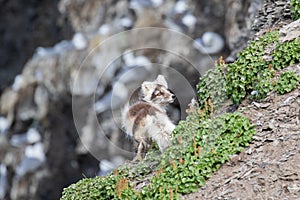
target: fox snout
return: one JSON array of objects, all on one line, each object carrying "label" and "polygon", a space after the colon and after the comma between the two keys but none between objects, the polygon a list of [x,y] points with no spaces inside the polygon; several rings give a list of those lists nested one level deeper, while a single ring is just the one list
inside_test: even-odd
[{"label": "fox snout", "polygon": [[165,103],[168,103],[169,104],[174,102],[176,98],[176,97],[171,91],[167,90],[168,91],[167,94],[166,93],[164,97],[161,97],[165,99]]},{"label": "fox snout", "polygon": [[174,94],[174,93],[171,92],[171,96],[172,102],[170,103],[173,103],[175,101],[176,97]]}]

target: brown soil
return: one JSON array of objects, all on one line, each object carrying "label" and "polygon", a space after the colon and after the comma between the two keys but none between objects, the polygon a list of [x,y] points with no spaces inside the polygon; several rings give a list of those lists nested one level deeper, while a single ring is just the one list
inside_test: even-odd
[{"label": "brown soil", "polygon": [[[237,110],[250,119],[252,123],[256,125],[257,134],[254,137],[253,143],[238,155],[232,156],[231,160],[225,164],[209,179],[204,187],[200,188],[197,193],[190,194],[183,196],[183,199],[300,199],[300,86],[293,91],[284,95],[279,95],[275,93],[270,94],[264,101],[258,102],[252,102],[245,100]],[[291,68],[299,74],[300,66],[296,65]]]}]

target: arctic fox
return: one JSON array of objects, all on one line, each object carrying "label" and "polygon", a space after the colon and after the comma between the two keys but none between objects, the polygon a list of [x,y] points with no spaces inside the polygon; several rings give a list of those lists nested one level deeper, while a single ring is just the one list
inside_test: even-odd
[{"label": "arctic fox", "polygon": [[166,106],[174,101],[174,95],[168,90],[168,86],[164,76],[158,75],[155,81],[151,82],[146,81],[142,83],[141,88],[142,99],[130,106],[127,103],[122,114],[122,123],[126,133],[134,139],[136,143],[136,150],[137,154],[134,160],[141,159],[142,157],[142,153],[149,149],[153,140],[157,143],[160,150],[162,152],[169,146],[171,145],[171,134],[175,127],[167,115],[166,110]]}]

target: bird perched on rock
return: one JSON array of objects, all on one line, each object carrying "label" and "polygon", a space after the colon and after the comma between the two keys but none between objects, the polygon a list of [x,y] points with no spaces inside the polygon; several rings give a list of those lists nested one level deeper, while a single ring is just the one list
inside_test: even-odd
[{"label": "bird perched on rock", "polygon": [[218,33],[212,32],[205,32],[202,36],[202,38],[198,38],[194,40],[193,46],[201,52],[201,53],[206,54],[214,54],[218,53],[223,49],[225,44],[224,40]]}]

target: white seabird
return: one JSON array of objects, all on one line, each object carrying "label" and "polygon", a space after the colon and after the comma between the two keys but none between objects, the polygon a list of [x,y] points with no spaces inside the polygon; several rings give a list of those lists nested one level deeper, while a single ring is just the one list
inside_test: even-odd
[{"label": "white seabird", "polygon": [[219,53],[224,47],[225,43],[222,37],[218,34],[214,32],[205,32],[202,36],[202,38],[198,38],[194,40],[193,45],[196,49],[198,49],[201,53],[206,54],[212,54]]}]

